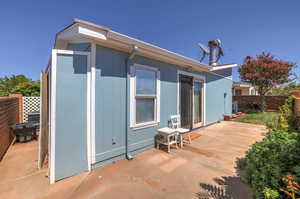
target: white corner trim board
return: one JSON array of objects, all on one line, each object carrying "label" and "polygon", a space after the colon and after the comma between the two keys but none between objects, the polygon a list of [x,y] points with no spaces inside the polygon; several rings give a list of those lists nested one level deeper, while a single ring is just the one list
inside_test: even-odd
[{"label": "white corner trim board", "polygon": [[92,42],[91,45],[91,147],[91,154],[90,154],[92,157],[92,164],[96,162],[95,156],[96,158],[95,134],[95,111],[96,105],[95,107],[96,85],[96,44]]},{"label": "white corner trim board", "polygon": [[91,142],[91,128],[90,130],[91,124],[91,105],[90,107],[91,101],[91,81],[90,52],[63,50],[53,49],[52,52],[51,70],[51,74],[50,79],[51,77],[51,83],[50,87],[51,91],[50,99],[50,133],[51,131],[50,138],[50,158],[49,156],[50,162],[50,184],[54,184],[55,182],[55,156],[56,152],[55,145],[56,121],[56,85],[57,65],[57,56],[58,54],[65,55],[83,55],[87,56],[87,147],[88,145],[87,152],[88,162],[87,162],[89,171],[91,168],[91,148],[90,150]]},{"label": "white corner trim board", "polygon": [[86,92],[87,98],[87,158],[88,170],[91,171],[92,158],[91,155],[91,116],[92,118],[91,111],[91,90],[91,65],[90,52],[87,56],[87,94]]},{"label": "white corner trim board", "polygon": [[179,76],[180,74],[183,75],[189,76],[199,80],[202,80],[203,82],[203,126],[207,125],[206,124],[206,77],[203,75],[198,74],[190,72],[179,70],[177,70],[177,114],[180,114],[180,87]]},{"label": "white corner trim board", "polygon": [[51,184],[55,183],[55,117],[56,111],[55,113],[56,101],[56,75],[57,55],[57,50],[52,50],[52,55],[51,74],[51,106],[50,129],[50,133],[51,131],[50,140],[50,182]]},{"label": "white corner trim board", "polygon": [[[130,67],[130,117],[130,127],[134,130],[151,127],[159,124],[160,120],[160,73],[159,69],[151,66],[148,66],[139,64],[135,64]],[[140,124],[136,124],[136,92],[136,77],[135,73],[136,69],[143,69],[155,71],[157,75],[156,78],[156,98],[155,105],[154,109],[155,119],[154,121],[142,123]]]}]

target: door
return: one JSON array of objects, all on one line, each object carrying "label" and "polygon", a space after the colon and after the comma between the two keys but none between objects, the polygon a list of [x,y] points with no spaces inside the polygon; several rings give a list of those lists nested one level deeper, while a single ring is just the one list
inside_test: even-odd
[{"label": "door", "polygon": [[51,89],[51,149],[51,184],[53,182],[82,172],[88,170],[87,143],[87,133],[88,129],[87,118],[87,98],[88,82],[87,74],[89,62],[89,54],[86,52],[79,52],[54,50],[52,55],[53,63],[52,61],[51,82],[52,80]]},{"label": "door", "polygon": [[193,83],[194,83],[193,86],[193,128],[197,128],[202,126],[203,110],[202,106],[203,102],[203,82],[199,80],[195,79]]},{"label": "door", "polygon": [[193,119],[193,78],[189,76],[181,75],[179,76],[180,86],[180,107],[181,123],[181,127],[183,128],[192,129]]}]

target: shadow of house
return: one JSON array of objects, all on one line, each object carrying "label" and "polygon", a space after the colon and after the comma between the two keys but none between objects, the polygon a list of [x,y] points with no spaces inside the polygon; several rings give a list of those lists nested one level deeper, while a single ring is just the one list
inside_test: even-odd
[{"label": "shadow of house", "polygon": [[246,199],[251,198],[251,194],[250,190],[248,186],[241,182],[240,177],[236,176],[223,176],[219,178],[214,178],[214,182],[217,184],[213,184],[201,183],[199,184],[202,190],[202,191],[196,193],[196,197],[200,199],[212,199],[210,198],[217,199],[242,199],[240,198]]}]

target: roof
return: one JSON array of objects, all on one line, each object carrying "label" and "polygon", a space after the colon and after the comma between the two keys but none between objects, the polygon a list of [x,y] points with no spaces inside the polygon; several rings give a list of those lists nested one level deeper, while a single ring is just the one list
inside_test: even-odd
[{"label": "roof", "polygon": [[237,66],[236,64],[230,64],[224,65],[212,66],[202,63],[198,61],[184,56],[174,52],[164,49],[154,45],[122,34],[114,31],[106,27],[82,20],[78,19],[74,19],[73,23],[57,33],[56,35],[56,39],[54,48],[59,48],[57,40],[61,40],[78,41],[92,41],[101,45],[107,47],[127,52],[132,52],[135,45],[139,49],[136,54],[179,66],[190,70],[201,71],[213,71],[226,69],[231,68]]}]

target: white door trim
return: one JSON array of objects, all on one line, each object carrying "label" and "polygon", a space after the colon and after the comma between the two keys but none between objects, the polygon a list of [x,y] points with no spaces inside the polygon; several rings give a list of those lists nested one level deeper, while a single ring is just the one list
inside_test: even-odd
[{"label": "white door trim", "polygon": [[192,77],[196,79],[204,81],[203,82],[203,126],[207,125],[206,124],[206,77],[203,75],[198,74],[191,72],[184,71],[180,70],[177,70],[177,114],[180,114],[180,88],[179,75],[184,75]]},{"label": "white door trim", "polygon": [[91,163],[90,156],[90,148],[89,150],[90,142],[90,120],[91,122],[90,114],[91,110],[90,103],[90,81],[91,77],[90,70],[90,52],[73,51],[67,50],[63,50],[53,49],[52,52],[51,73],[51,81],[50,90],[51,88],[50,103],[51,107],[50,108],[50,133],[51,131],[50,140],[50,158],[49,156],[50,162],[50,183],[53,184],[55,183],[55,148],[56,118],[56,84],[57,58],[58,53],[59,54],[70,55],[83,55],[87,56],[87,146],[88,160],[87,162],[89,170],[90,168]]}]

